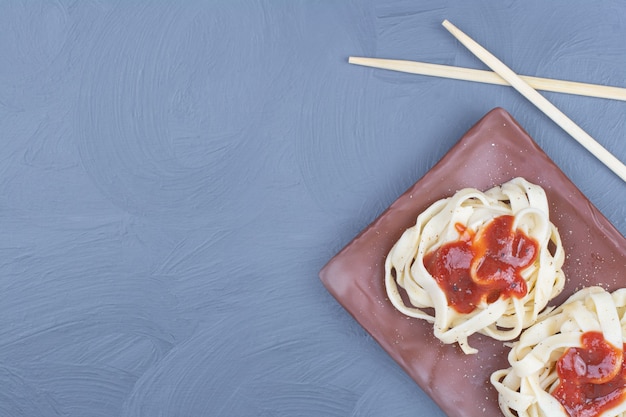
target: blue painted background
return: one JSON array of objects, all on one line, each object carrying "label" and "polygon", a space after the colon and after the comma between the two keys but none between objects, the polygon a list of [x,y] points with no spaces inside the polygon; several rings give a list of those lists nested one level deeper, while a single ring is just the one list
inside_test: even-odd
[{"label": "blue painted background", "polygon": [[[626,185],[512,89],[348,66],[349,55],[372,56],[485,68],[440,26],[448,18],[519,73],[626,87],[626,3],[622,1],[443,1],[425,0],[305,1],[0,1],[0,416],[54,417],[121,416],[442,416],[439,410],[325,290],[316,275],[324,264],[440,158],[483,114],[498,106],[506,108],[622,234],[626,234]],[[546,92],[546,96],[621,160],[626,162],[626,103]]]}]

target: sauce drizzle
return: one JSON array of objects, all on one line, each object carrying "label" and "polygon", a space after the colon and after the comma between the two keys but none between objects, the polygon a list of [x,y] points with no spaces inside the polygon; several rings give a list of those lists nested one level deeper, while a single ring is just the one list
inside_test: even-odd
[{"label": "sauce drizzle", "polygon": [[519,230],[513,230],[514,217],[509,215],[497,217],[488,223],[478,234],[458,223],[455,226],[460,236],[459,241],[449,242],[424,256],[424,265],[447,296],[448,305],[460,313],[472,313],[481,302],[493,303],[502,297],[513,297],[522,298],[528,291],[526,282],[520,273],[535,261],[539,247],[536,241]]},{"label": "sauce drizzle", "polygon": [[597,416],[604,411],[616,406],[626,399],[626,359],[624,355],[626,343],[621,351],[606,341],[601,332],[586,332],[581,337],[582,348],[568,348],[557,363],[557,373],[559,377],[559,384],[552,394],[564,407],[571,417],[592,417]]}]

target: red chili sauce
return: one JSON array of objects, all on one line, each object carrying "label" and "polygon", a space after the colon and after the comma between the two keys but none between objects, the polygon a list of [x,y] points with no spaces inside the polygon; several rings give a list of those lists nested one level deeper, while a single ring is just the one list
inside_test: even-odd
[{"label": "red chili sauce", "polygon": [[494,219],[487,224],[484,229],[477,233],[460,224],[455,225],[460,235],[459,240],[448,243],[427,254],[424,258],[424,264],[427,270],[435,279],[446,295],[448,304],[459,313],[471,313],[483,301],[493,303],[501,297],[509,298],[514,297],[521,298],[527,294],[527,284],[521,275],[521,271],[533,263],[537,257],[538,245],[536,241],[519,230],[513,230],[514,216],[504,215]]},{"label": "red chili sauce", "polygon": [[571,417],[590,417],[597,416],[604,411],[616,406],[626,399],[626,357],[623,352],[626,348],[626,343],[621,351],[606,341],[601,332],[586,332],[581,337],[582,348],[568,348],[557,363],[557,371],[560,383],[552,394],[565,408]]}]

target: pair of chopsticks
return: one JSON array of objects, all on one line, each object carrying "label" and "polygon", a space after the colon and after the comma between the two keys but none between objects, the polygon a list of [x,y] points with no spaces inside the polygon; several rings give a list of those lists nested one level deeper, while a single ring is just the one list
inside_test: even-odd
[{"label": "pair of chopsticks", "polygon": [[397,60],[390,60],[356,57],[350,57],[349,62],[353,64],[418,74],[504,85],[510,85],[530,101],[617,175],[626,183],[626,166],[537,91],[536,89],[620,100],[626,100],[626,89],[614,87],[548,79],[535,77],[519,76],[493,55],[446,19],[442,24],[448,31],[478,58],[490,68],[493,72],[441,65]]}]

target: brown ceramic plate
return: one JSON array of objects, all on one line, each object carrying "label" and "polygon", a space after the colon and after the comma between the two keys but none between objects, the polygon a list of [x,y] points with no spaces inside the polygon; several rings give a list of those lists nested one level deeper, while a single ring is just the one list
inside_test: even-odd
[{"label": "brown ceramic plate", "polygon": [[501,415],[497,402],[497,394],[488,380],[492,372],[507,366],[507,348],[501,343],[479,335],[472,336],[468,342],[480,352],[475,355],[466,355],[455,345],[443,345],[433,335],[432,325],[424,321],[403,316],[388,301],[384,287],[384,264],[386,255],[405,229],[413,225],[418,214],[435,201],[451,195],[461,188],[472,187],[484,190],[519,176],[544,187],[549,201],[551,221],[559,228],[567,258],[563,267],[567,280],[563,293],[550,304],[559,304],[581,287],[600,284],[609,291],[624,286],[626,265],[626,240],[586,198],[505,110],[498,108],[491,111],[464,135],[458,143],[421,179],[402,195],[380,216],[334,257],[320,272],[321,280],[328,290],[341,304],[442,409],[450,417],[476,417]]}]

